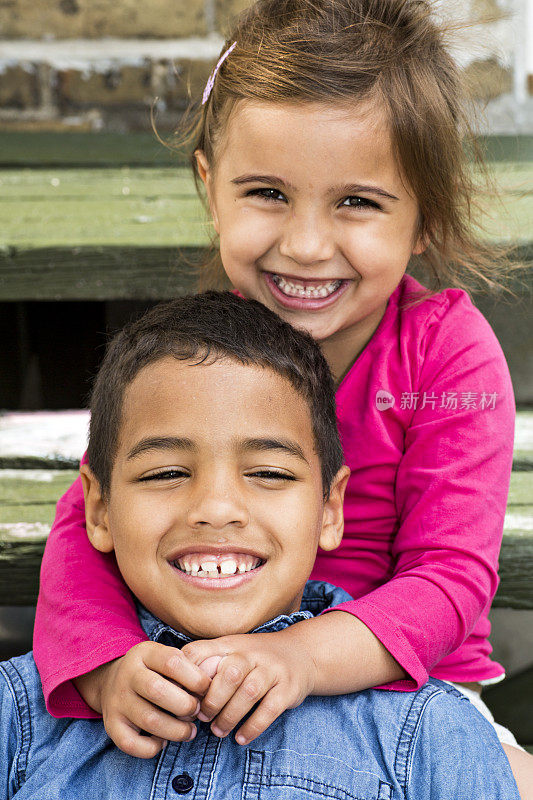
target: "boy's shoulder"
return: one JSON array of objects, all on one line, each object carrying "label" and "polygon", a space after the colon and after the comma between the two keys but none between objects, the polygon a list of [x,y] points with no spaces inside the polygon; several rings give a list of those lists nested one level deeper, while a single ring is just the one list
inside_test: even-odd
[{"label": "boy's shoulder", "polygon": [[58,719],[51,716],[46,709],[40,677],[32,653],[25,654],[0,663],[0,757],[2,780],[10,789],[9,797],[24,783],[28,769],[35,769],[37,761],[47,758],[70,723],[70,719]]}]

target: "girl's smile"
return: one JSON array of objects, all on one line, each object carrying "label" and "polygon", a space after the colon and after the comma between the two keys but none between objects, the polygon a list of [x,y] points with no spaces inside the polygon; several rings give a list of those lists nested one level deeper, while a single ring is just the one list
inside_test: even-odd
[{"label": "girl's smile", "polygon": [[202,152],[197,153],[199,172],[205,182],[216,229],[220,237],[221,259],[230,281],[245,296],[262,302],[292,324],[305,329],[320,342],[335,374],[340,375],[367,343],[378,326],[390,296],[402,278],[412,253],[423,252],[417,201],[403,181],[393,151],[388,122],[377,104],[360,104],[353,108],[315,104],[274,104],[245,101],[235,106],[215,154],[215,163],[209,166]]}]

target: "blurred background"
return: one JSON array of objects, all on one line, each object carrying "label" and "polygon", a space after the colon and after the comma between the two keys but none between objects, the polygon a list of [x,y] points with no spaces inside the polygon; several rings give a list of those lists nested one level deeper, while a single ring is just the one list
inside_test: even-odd
[{"label": "blurred background", "polygon": [[[43,538],[53,517],[55,497],[70,483],[83,443],[86,416],[80,416],[108,334],[158,300],[173,296],[194,287],[188,264],[205,248],[208,232],[183,156],[161,146],[152,130],[151,111],[162,138],[169,138],[191,98],[199,98],[220,50],[230,17],[248,5],[248,0],[12,0],[0,3],[0,335],[0,527],[6,537]],[[459,26],[452,47],[477,108],[476,128],[500,186],[504,207],[498,207],[489,225],[492,238],[514,245],[525,263],[532,262],[533,175],[533,0],[439,0],[434,12]],[[511,306],[498,297],[476,296],[475,301],[492,323],[508,358],[518,403],[526,415],[533,406],[533,348],[530,277],[518,284]],[[496,609],[493,613],[495,654],[511,674],[521,674],[533,661],[533,611]],[[18,573],[13,572],[11,587],[4,588],[4,600],[12,590],[15,605],[0,610],[0,658],[31,647],[32,603],[15,599]],[[522,416],[522,434],[533,443],[532,417]],[[48,414],[66,409],[75,410],[69,417]]]}]

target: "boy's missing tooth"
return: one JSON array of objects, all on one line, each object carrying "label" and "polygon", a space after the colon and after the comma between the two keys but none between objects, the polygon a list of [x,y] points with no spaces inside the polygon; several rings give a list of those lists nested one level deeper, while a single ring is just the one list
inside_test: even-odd
[{"label": "boy's missing tooth", "polygon": [[[317,344],[306,334],[297,331],[260,304],[225,293],[205,293],[158,306],[116,336],[109,348],[93,389],[88,463],[82,466],[88,534],[94,547],[113,558],[133,595],[148,642],[139,644],[160,653],[198,646],[190,641],[253,632],[249,638],[277,633],[350,599],[342,589],[309,578],[318,546],[332,551],[342,538],[342,506],[347,474],[337,431],[332,377]],[[110,742],[101,720],[55,719],[47,713],[33,656],[29,654],[0,665],[0,798],[163,798],[189,793],[196,798],[262,798],[266,800],[336,797],[387,798],[517,798],[514,780],[492,727],[449,685],[433,680],[415,694],[370,690],[348,695],[306,698],[285,711],[253,743],[239,746],[232,735],[225,738],[200,719],[198,698],[209,692],[224,670],[208,677],[184,655],[177,659],[182,680],[169,682],[181,700],[173,710],[176,725],[193,726],[197,738],[170,742],[152,759],[130,757]],[[165,673],[154,668],[151,679],[153,705],[145,702],[147,718],[157,715],[157,692]],[[115,609],[102,609],[102,640]]]}]

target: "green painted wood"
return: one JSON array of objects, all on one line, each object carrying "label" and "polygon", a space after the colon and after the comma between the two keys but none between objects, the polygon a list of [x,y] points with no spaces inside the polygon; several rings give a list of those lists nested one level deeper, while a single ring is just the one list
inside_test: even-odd
[{"label": "green painted wood", "polygon": [[[49,166],[89,166],[152,165],[172,164],[186,160],[186,156],[163,146],[152,132],[107,133],[102,132],[0,131],[0,167],[14,168],[28,166],[39,168]],[[491,136],[479,137],[478,141],[485,156],[490,162],[533,161],[533,136]],[[161,138],[166,142],[172,141],[172,132],[160,131]]]},{"label": "green painted wood", "polygon": [[137,247],[103,246],[99,247],[72,247],[17,250],[0,253],[0,301],[47,300],[159,300],[170,299],[195,290],[199,273],[197,266],[201,260],[201,249],[186,247]]},{"label": "green painted wood", "polygon": [[[110,169],[93,168],[0,170],[0,212],[3,222],[0,232],[0,300],[165,299],[194,286],[194,276],[189,265],[191,252],[198,256],[208,244],[211,230],[188,170],[168,167],[154,168],[122,167]],[[502,188],[502,206],[490,198],[480,199],[489,213],[483,220],[490,240],[516,244],[521,248],[516,257],[533,262],[533,236],[529,223],[533,215],[533,164],[525,162],[495,163],[496,178]]]},{"label": "green painted wood", "polygon": [[[39,569],[43,550],[54,515],[56,501],[78,475],[74,470],[49,471],[0,470],[0,605],[22,605],[33,604],[37,598]],[[494,603],[496,607],[533,609],[533,584],[531,577],[533,558],[533,471],[513,473],[500,564],[501,584]]]},{"label": "green painted wood", "polygon": [[[184,156],[163,146],[152,132],[131,132],[123,134],[118,133],[60,132],[1,131],[0,136],[0,168],[13,168],[29,166],[39,168],[52,166],[59,167],[142,165],[152,166],[161,165],[174,165],[185,162]],[[171,134],[164,132],[159,133],[165,142],[171,138]],[[512,153],[512,160],[517,160],[519,153]],[[487,152],[493,146],[490,142],[487,146]]]}]

